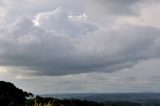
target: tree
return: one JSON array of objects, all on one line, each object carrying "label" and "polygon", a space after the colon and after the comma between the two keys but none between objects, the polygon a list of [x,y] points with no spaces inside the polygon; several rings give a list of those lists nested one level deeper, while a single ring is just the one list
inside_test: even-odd
[{"label": "tree", "polygon": [[0,105],[5,106],[16,106],[23,105],[26,101],[27,100],[26,97],[33,96],[33,94],[31,93],[26,92],[21,89],[17,88],[14,84],[10,83],[11,82],[0,81]]}]

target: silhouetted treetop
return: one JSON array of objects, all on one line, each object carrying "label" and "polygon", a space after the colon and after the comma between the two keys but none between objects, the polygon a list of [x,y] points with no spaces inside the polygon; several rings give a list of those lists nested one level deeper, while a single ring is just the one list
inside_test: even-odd
[{"label": "silhouetted treetop", "polygon": [[32,93],[28,93],[24,91],[21,89],[17,88],[14,84],[10,83],[11,82],[0,81],[0,105],[9,106],[16,106],[21,105],[26,102],[26,97],[33,96],[33,95]]}]

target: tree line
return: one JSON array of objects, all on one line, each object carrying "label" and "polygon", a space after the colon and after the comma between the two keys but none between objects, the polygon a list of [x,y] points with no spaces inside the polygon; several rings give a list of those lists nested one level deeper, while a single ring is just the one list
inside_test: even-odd
[{"label": "tree line", "polygon": [[[13,83],[2,81],[0,81],[0,106],[140,106],[144,105],[140,103],[137,103],[125,101],[120,101],[112,102],[114,101],[109,101],[102,103],[91,101],[84,100],[72,99],[63,99],[63,100],[55,98],[47,97],[46,98],[38,96],[34,96],[32,93],[24,91],[23,90],[16,87]],[[160,106],[160,104],[154,104],[156,105],[151,105],[154,106]],[[148,106],[150,105],[145,105]]]}]

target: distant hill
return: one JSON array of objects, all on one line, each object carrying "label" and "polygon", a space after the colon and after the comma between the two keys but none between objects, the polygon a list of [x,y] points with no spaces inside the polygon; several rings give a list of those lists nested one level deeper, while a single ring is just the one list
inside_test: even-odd
[{"label": "distant hill", "polygon": [[139,102],[147,101],[156,100],[160,101],[160,93],[106,93],[102,94],[90,93],[78,93],[80,94],[76,93],[78,94],[47,94],[41,95],[39,96],[46,97],[53,97],[61,99],[67,98],[66,99],[72,98],[84,100],[94,101],[98,102],[113,101],[124,101]]}]

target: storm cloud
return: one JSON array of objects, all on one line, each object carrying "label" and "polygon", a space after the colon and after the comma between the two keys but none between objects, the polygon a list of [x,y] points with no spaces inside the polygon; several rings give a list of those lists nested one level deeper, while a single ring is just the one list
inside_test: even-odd
[{"label": "storm cloud", "polygon": [[28,69],[32,74],[39,75],[60,75],[73,74],[93,72],[113,72],[127,67],[131,67],[139,61],[146,59],[150,59],[159,57],[160,44],[157,42],[160,40],[159,33],[160,33],[159,28],[139,26],[137,26],[126,24],[118,26],[117,25],[118,29],[111,28],[109,29],[104,29],[95,25],[94,22],[88,20],[86,15],[84,14],[77,16],[73,16],[71,11],[62,8],[58,8],[50,12],[42,13],[37,14],[34,19],[32,19],[25,17],[21,17],[7,27],[1,28],[0,35],[0,55],[1,59],[0,62],[1,66],[11,66],[18,70],[22,70],[22,74],[28,73]]},{"label": "storm cloud", "polygon": [[22,1],[14,0],[0,0],[0,80],[10,81],[27,91],[39,93],[49,93],[56,92],[54,93],[95,92],[137,92],[150,91],[157,92],[160,88],[159,84],[160,48],[160,14],[159,10],[160,4],[157,0],[83,0],[45,0],[20,0]]}]

